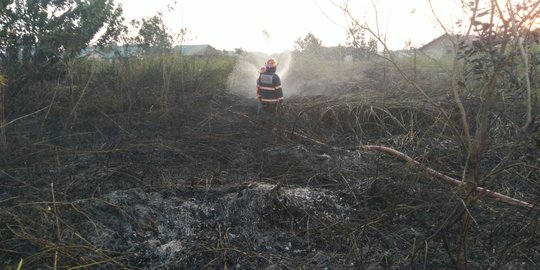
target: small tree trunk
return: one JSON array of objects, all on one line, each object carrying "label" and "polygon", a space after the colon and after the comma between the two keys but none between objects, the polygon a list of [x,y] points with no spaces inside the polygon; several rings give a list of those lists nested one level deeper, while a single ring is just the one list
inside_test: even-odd
[{"label": "small tree trunk", "polygon": [[0,84],[0,144],[2,165],[5,166],[7,165],[8,157],[8,151],[6,134],[5,129],[5,110],[4,89],[1,81]]},{"label": "small tree trunk", "polygon": [[527,49],[524,47],[523,42],[524,41],[523,37],[519,37],[518,40],[518,44],[523,62],[524,66],[524,73],[526,85],[527,95],[527,108],[526,121],[522,129],[526,129],[532,122],[532,96],[530,78],[529,70],[528,55]]},{"label": "small tree trunk", "polygon": [[467,247],[468,235],[470,224],[470,220],[471,218],[466,208],[464,214],[463,212],[462,220],[459,237],[458,244],[458,248],[456,264],[456,268],[460,270],[466,270],[467,268]]},{"label": "small tree trunk", "polygon": [[169,96],[168,98],[170,87],[170,76],[168,76],[169,72],[168,71],[168,65],[166,57],[165,48],[163,48],[162,53],[161,59],[162,61],[162,78],[163,82],[161,98],[161,106],[162,112],[167,113],[169,109]]}]

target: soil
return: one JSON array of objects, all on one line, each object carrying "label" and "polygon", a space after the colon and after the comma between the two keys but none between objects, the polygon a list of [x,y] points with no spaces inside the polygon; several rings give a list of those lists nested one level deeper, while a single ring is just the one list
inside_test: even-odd
[{"label": "soil", "polygon": [[[0,176],[0,219],[0,267],[10,269],[22,261],[23,269],[61,269],[78,266],[87,269],[454,269],[462,215],[470,215],[471,221],[467,244],[468,268],[473,269],[540,269],[540,226],[538,212],[528,208],[510,205],[483,197],[463,209],[463,190],[441,182],[396,158],[382,153],[357,149],[360,144],[380,144],[393,147],[448,175],[460,178],[463,156],[458,143],[428,134],[429,123],[438,121],[425,107],[398,108],[341,102],[325,97],[298,97],[289,99],[279,112],[256,115],[256,103],[230,93],[189,97],[167,113],[148,110],[135,113],[82,111],[76,118],[60,110],[51,112],[46,121],[38,117],[15,123],[8,130],[10,156]],[[513,144],[506,138],[504,146],[494,139],[485,159],[487,171],[504,158],[520,163],[520,170],[505,166],[486,187],[539,205],[539,158],[532,131]],[[420,126],[413,131],[394,125],[390,116],[399,116]],[[365,120],[386,118],[378,124]],[[357,120],[366,112],[371,112],[369,118]],[[498,117],[501,126],[508,122]]]}]

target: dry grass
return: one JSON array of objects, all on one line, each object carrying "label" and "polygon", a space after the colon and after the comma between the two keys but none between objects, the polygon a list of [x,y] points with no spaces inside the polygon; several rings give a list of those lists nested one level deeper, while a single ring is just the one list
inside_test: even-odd
[{"label": "dry grass", "polygon": [[[308,263],[315,268],[350,265],[360,268],[451,268],[457,233],[456,220],[465,212],[473,217],[472,240],[477,246],[471,250],[473,266],[488,267],[537,266],[538,252],[537,214],[483,199],[464,209],[460,200],[462,190],[436,181],[417,168],[407,166],[399,159],[369,151],[358,150],[358,146],[369,144],[384,145],[401,151],[432,168],[457,179],[462,177],[466,154],[439,110],[416,98],[412,93],[396,84],[396,92],[347,87],[339,98],[311,96],[289,98],[278,113],[256,117],[254,102],[224,92],[186,95],[185,101],[165,114],[147,108],[137,111],[108,110],[103,106],[85,106],[84,113],[66,123],[71,112],[52,109],[46,120],[29,118],[11,125],[9,131],[9,165],[2,170],[3,185],[0,189],[0,259],[5,267],[14,269],[21,260],[24,268],[151,268],[159,265],[155,258],[140,252],[154,241],[172,242],[158,247],[175,248],[173,239],[168,239],[166,228],[176,208],[162,205],[179,205],[193,201],[189,208],[183,208],[176,220],[190,220],[201,233],[182,238],[184,246],[178,248],[176,257],[165,262],[171,265],[188,263],[197,267],[225,269],[238,265],[257,268],[274,266],[299,268]],[[490,142],[481,171],[485,187],[529,202],[538,202],[539,159],[531,134],[515,135],[515,119],[520,110],[503,103],[492,120]],[[455,108],[441,97],[441,105],[455,117]],[[32,134],[37,128],[44,128],[38,141]],[[433,89],[444,97],[444,91]]]}]

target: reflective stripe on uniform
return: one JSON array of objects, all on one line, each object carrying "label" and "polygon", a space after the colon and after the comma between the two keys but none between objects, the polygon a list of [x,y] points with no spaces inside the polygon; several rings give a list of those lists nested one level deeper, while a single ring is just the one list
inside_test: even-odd
[{"label": "reflective stripe on uniform", "polygon": [[261,102],[271,103],[275,103],[278,102],[278,99],[265,99],[261,98]]}]

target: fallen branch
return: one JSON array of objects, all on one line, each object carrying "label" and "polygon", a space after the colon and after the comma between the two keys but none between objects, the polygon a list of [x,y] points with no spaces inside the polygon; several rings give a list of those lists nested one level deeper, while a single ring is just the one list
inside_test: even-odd
[{"label": "fallen branch", "polygon": [[[423,166],[418,161],[403,153],[392,148],[376,145],[363,145],[352,149],[355,150],[361,149],[365,150],[382,152],[397,157],[418,168],[421,168],[428,173],[428,175],[438,178],[453,185],[461,186],[467,183],[465,182],[441,173],[429,167]],[[540,210],[540,207],[530,203],[520,200],[478,186],[474,189],[478,194],[486,195],[492,199],[512,205],[530,208],[536,210]],[[322,146],[330,147],[330,145],[315,139],[313,139],[301,134],[295,133],[296,136]]]},{"label": "fallen branch", "polygon": [[[507,203],[513,205],[536,209],[538,210],[539,208],[533,204],[520,200],[504,195],[500,193],[496,192],[478,186],[475,187],[475,191],[480,194],[484,194],[493,199],[499,201]],[[391,148],[383,146],[373,145],[365,145],[359,147],[360,149],[383,152],[397,157],[402,159],[406,161],[406,162],[415,166],[421,166],[421,163],[417,161],[409,156],[401,152]],[[466,182],[451,177],[441,173],[429,167],[423,167],[423,170],[427,172],[431,176],[433,176],[445,181],[446,182],[457,186],[461,186],[466,184]]]}]

